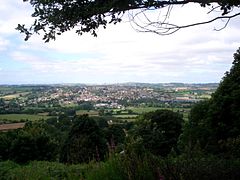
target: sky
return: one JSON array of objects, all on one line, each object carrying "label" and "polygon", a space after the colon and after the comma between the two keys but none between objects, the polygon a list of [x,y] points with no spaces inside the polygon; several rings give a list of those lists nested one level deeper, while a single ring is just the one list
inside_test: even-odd
[{"label": "sky", "polygon": [[[230,69],[233,59],[233,55],[240,46],[240,24],[239,17],[231,20],[226,28],[220,31],[213,30],[224,26],[225,21],[220,20],[216,22],[206,25],[183,29],[171,35],[163,36],[152,33],[140,33],[129,23],[127,13],[122,23],[115,25],[110,25],[105,29],[98,29],[98,37],[94,37],[89,34],[79,36],[73,31],[67,32],[60,36],[55,40],[45,44],[41,36],[36,35],[32,37],[27,41],[24,41],[24,35],[15,30],[18,24],[31,24],[34,20],[30,17],[34,9],[27,3],[25,3],[21,0],[0,0],[0,84],[43,84],[76,83],[105,84],[131,82],[160,83],[176,82],[191,83],[208,83],[219,82],[224,75],[224,73]],[[197,4],[195,5],[189,5],[173,7],[168,21],[175,24],[181,25],[208,20],[220,14],[220,12],[213,12],[208,14],[210,8],[202,8]],[[158,11],[150,11],[147,17],[154,18],[164,18],[164,10]],[[240,10],[235,8],[235,12]]]}]

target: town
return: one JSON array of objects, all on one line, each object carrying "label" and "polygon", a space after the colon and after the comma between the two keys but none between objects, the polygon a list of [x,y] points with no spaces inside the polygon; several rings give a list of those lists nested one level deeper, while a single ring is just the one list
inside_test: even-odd
[{"label": "town", "polygon": [[189,110],[193,104],[199,101],[210,98],[212,93],[216,90],[218,84],[191,84],[175,83],[155,84],[133,83],[126,83],[122,84],[102,85],[67,84],[63,85],[4,85],[0,86],[0,120],[4,122],[11,117],[15,117],[14,120],[21,119],[33,119],[28,115],[35,115],[34,119],[44,119],[61,114],[66,111],[81,114],[85,113],[93,115],[117,115],[118,118],[131,119],[144,112],[154,110],[160,108],[170,108],[185,113],[186,118]]},{"label": "town", "polygon": [[159,103],[164,102],[183,102],[181,103],[188,102],[186,103],[196,102],[204,99],[208,99],[213,92],[217,88],[218,84],[182,84],[176,83],[160,84],[159,86],[155,86],[140,84],[133,84],[99,85],[54,85],[24,86],[6,86],[4,91],[4,86],[0,87],[0,98],[7,101],[11,102],[11,99],[21,107],[32,106],[41,106],[41,104],[48,104],[45,106],[56,106],[77,105],[82,102],[90,102],[94,103],[95,107],[106,106],[106,107],[119,108],[123,107],[126,102],[129,103],[135,101],[138,106],[140,104],[136,102],[148,102],[145,100],[154,100]]}]

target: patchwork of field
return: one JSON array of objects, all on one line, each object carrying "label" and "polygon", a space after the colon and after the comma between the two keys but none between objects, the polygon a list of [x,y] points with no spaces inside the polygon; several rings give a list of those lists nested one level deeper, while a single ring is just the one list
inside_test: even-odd
[{"label": "patchwork of field", "polygon": [[[0,114],[0,124],[3,123],[0,127],[0,131],[6,131],[8,130],[21,128],[23,127],[25,123],[18,123],[21,121],[32,121],[45,120],[50,118],[53,116],[47,116],[47,113],[41,113],[36,115],[24,114]],[[134,121],[137,119],[138,115],[149,112],[159,110],[157,109],[162,109],[164,108],[152,107],[130,107],[126,110],[124,110],[119,114],[111,115],[115,118],[128,121]],[[99,116],[99,112],[96,110],[89,110],[91,111],[83,110],[79,110],[75,113],[78,115],[88,114],[90,116]],[[178,111],[183,114],[183,116],[184,120],[188,120],[189,109],[173,108],[169,109],[174,111]],[[133,114],[129,114],[127,110],[131,110]],[[4,124],[4,122],[6,122],[9,124]]]}]

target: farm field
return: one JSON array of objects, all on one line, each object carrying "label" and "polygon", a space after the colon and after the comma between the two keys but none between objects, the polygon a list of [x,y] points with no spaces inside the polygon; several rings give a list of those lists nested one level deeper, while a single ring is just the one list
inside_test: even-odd
[{"label": "farm field", "polygon": [[27,120],[31,121],[35,121],[43,119],[45,120],[51,117],[49,116],[41,115],[37,115],[21,114],[1,114],[0,117],[0,122],[4,120],[13,121]]},{"label": "farm field", "polygon": [[26,123],[13,123],[9,124],[0,124],[0,131],[6,131],[16,129],[23,128],[25,124]]},{"label": "farm field", "polygon": [[21,93],[17,93],[4,96],[0,97],[6,100],[9,100],[21,97],[22,96],[24,96],[30,93],[28,92],[25,92]]},{"label": "farm field", "polygon": [[165,109],[172,110],[176,112],[177,111],[185,111],[187,112],[191,109],[189,108],[168,108],[152,107],[127,107],[127,109],[132,110],[134,114],[135,113],[140,114],[149,112],[154,111],[161,109]]},{"label": "farm field", "polygon": [[138,114],[142,114],[148,112],[155,111],[159,109],[160,109],[162,108],[154,107],[127,107],[127,109],[134,111],[132,112]]},{"label": "farm field", "polygon": [[121,114],[119,115],[113,115],[114,117],[119,118],[135,118],[139,115],[131,114]]},{"label": "farm field", "polygon": [[98,116],[99,115],[98,111],[94,110],[89,110],[91,111],[85,110],[79,110],[75,113],[78,115],[88,114],[90,116]]}]

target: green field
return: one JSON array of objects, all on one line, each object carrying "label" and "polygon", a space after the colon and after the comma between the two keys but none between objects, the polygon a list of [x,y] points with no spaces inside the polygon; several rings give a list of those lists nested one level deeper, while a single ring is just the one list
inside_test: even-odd
[{"label": "green field", "polygon": [[132,112],[134,113],[141,114],[149,112],[159,110],[157,109],[161,109],[162,108],[154,107],[128,107],[127,109],[134,111]]},{"label": "green field", "polygon": [[43,119],[45,120],[49,118],[50,118],[50,116],[38,115],[21,114],[1,114],[0,117],[0,121],[3,120],[15,121],[26,120],[34,121]]},{"label": "green field", "polygon": [[135,118],[139,115],[127,114],[121,114],[119,115],[113,115],[114,117],[119,118]]}]

